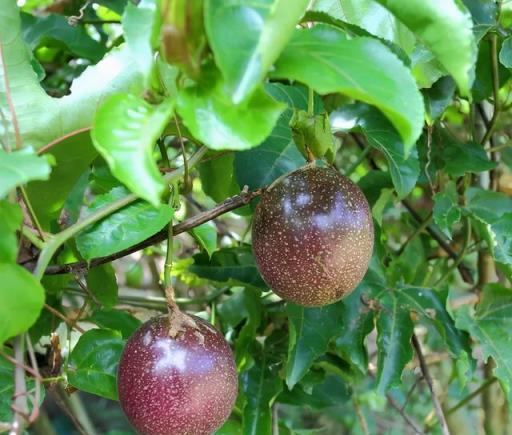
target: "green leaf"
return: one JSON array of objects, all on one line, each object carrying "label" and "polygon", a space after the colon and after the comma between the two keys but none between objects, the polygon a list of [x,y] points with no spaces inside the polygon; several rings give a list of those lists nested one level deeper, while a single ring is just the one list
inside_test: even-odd
[{"label": "green leaf", "polygon": [[364,104],[356,104],[345,106],[331,115],[332,124],[335,130],[345,130],[357,127],[361,128],[371,146],[383,153],[387,160],[392,180],[399,198],[404,198],[414,187],[418,178],[420,170],[418,157],[415,148],[411,149],[408,159],[406,155],[406,147],[393,127],[378,111],[371,107]]},{"label": "green leaf", "polygon": [[18,249],[18,243],[16,233],[20,228],[22,221],[22,212],[18,204],[8,202],[7,200],[0,200],[0,263],[15,263],[16,261]]},{"label": "green leaf", "polygon": [[141,325],[141,321],[129,314],[128,312],[114,309],[102,309],[95,312],[87,319],[102,328],[110,329],[119,331],[124,339],[128,339]]},{"label": "green leaf", "polygon": [[153,149],[158,138],[173,114],[174,105],[170,100],[157,106],[152,106],[141,99],[129,94],[117,94],[109,97],[98,110],[95,117],[93,129],[91,134],[95,147],[108,163],[112,173],[134,193],[156,206],[160,205],[160,197],[165,185],[153,157]]},{"label": "green leaf", "polygon": [[14,188],[33,180],[43,180],[48,179],[51,171],[48,158],[36,156],[31,148],[25,148],[8,153],[4,151],[0,148],[0,198],[4,197]]},{"label": "green leaf", "polygon": [[475,308],[465,305],[456,311],[456,327],[468,331],[472,337],[480,343],[481,355],[484,361],[492,357],[496,365],[494,373],[499,380],[508,398],[509,403],[512,403],[511,385],[512,381],[512,349],[510,345],[510,331],[512,327],[512,291],[497,284],[493,284],[485,287],[482,292],[482,298],[480,302]]},{"label": "green leaf", "polygon": [[388,291],[379,297],[381,308],[377,321],[377,332],[378,368],[377,375],[378,389],[379,393],[383,394],[393,387],[397,387],[401,385],[401,374],[406,364],[411,360],[413,355],[412,348],[410,341],[413,333],[413,325],[410,315],[409,310],[404,308],[400,303],[398,296],[392,291]]},{"label": "green leaf", "polygon": [[451,77],[445,76],[436,81],[430,88],[423,90],[423,94],[425,102],[427,116],[427,120],[431,125],[436,120],[441,117],[444,112],[451,102],[455,91],[455,83]]},{"label": "green leaf", "polygon": [[[51,98],[42,88],[31,64],[32,55],[22,39],[20,15],[16,2],[7,2],[0,10],[0,43],[3,49],[3,58],[6,64],[0,66],[2,76],[5,68],[8,73],[11,95],[21,136],[25,147],[29,146],[38,149],[64,136],[90,127],[96,108],[101,100],[112,93],[130,89],[135,92],[139,90],[142,82],[139,70],[133,67],[133,60],[127,49],[114,50],[96,65],[88,68],[74,81],[70,89],[71,93],[61,98]],[[0,107],[7,119],[7,123],[0,123],[0,138],[6,137],[11,147],[15,142],[14,126],[5,96],[4,80],[0,80]],[[7,133],[3,130],[7,125]]]},{"label": "green leaf", "polygon": [[256,333],[262,319],[263,311],[261,301],[261,292],[255,290],[250,288],[244,288],[239,294],[239,307],[246,317],[246,321],[240,330],[235,346],[235,359],[239,370],[243,370],[252,364],[253,358],[249,351],[249,347],[256,338]]},{"label": "green leaf", "polygon": [[[293,113],[293,108],[305,110],[307,106],[307,90],[301,87],[276,84],[266,85],[266,90],[277,100],[288,104],[288,109],[283,112],[270,136],[258,147],[244,152],[236,153],[234,163],[236,180],[241,188],[246,185],[251,189],[267,186],[280,176],[304,165],[306,161],[299,151],[293,140],[289,123]],[[322,109],[321,103],[315,101],[315,110]]]},{"label": "green leaf", "polygon": [[117,303],[118,289],[115,271],[111,264],[106,264],[90,269],[87,274],[86,281],[87,287],[89,290],[99,302],[107,308],[113,308]]},{"label": "green leaf", "polygon": [[455,183],[454,182],[450,182],[445,185],[444,190],[435,194],[433,198],[434,202],[433,213],[433,217],[435,222],[438,226],[450,240],[452,237],[452,231],[453,225],[459,221],[461,217],[461,211],[458,205],[458,195]]},{"label": "green leaf", "polygon": [[494,258],[499,262],[505,264],[512,264],[512,213],[507,213],[491,224],[490,229],[493,235],[493,244],[491,248]]},{"label": "green leaf", "polygon": [[210,257],[212,256],[213,252],[217,250],[217,230],[215,225],[213,222],[209,221],[192,229],[191,232],[193,236],[198,242],[202,248],[207,252]]},{"label": "green leaf", "polygon": [[52,14],[45,16],[34,16],[30,14],[21,13],[21,22],[23,39],[33,52],[40,47],[62,47],[63,44],[71,53],[96,63],[105,55],[106,48],[88,35],[85,26],[71,26],[65,17],[61,15]]},{"label": "green leaf", "polygon": [[499,53],[499,59],[501,64],[507,68],[512,68],[512,37],[508,36],[503,42]]},{"label": "green leaf", "polygon": [[125,342],[122,337],[120,332],[106,329],[93,329],[86,332],[82,335],[73,349],[69,357],[68,382],[77,389],[113,400],[117,400],[117,389],[116,376],[117,368]]},{"label": "green leaf", "polygon": [[378,287],[368,285],[365,278],[354,292],[342,300],[341,312],[342,324],[339,328],[339,334],[335,342],[336,351],[347,361],[353,365],[362,373],[366,373],[368,369],[368,354],[366,349],[365,340],[368,335],[374,328],[374,312],[362,303],[362,298],[368,299],[373,290]]},{"label": "green leaf", "polygon": [[283,387],[282,381],[277,374],[272,372],[267,361],[267,355],[265,352],[261,359],[256,360],[252,368],[241,374],[241,385],[246,397],[246,403],[243,410],[243,435],[272,435],[272,422],[271,407],[276,397],[281,391]]},{"label": "green leaf", "polygon": [[0,347],[8,339],[28,330],[35,322],[39,316],[44,303],[44,290],[40,283],[25,269],[17,264],[7,263],[0,263],[0,297],[1,302],[0,307]]},{"label": "green leaf", "polygon": [[275,61],[292,35],[294,29],[305,11],[309,0],[265,0],[261,1],[253,0],[210,0],[206,2],[205,17],[205,25],[209,41],[215,57],[216,62],[224,77],[234,103],[239,103],[247,97],[258,85],[268,70]]},{"label": "green leaf", "polygon": [[178,95],[177,109],[185,125],[196,138],[210,148],[216,150],[244,150],[252,148],[260,144],[271,132],[285,106],[277,102],[272,98],[259,86],[248,99],[238,104],[233,104],[225,92],[223,83],[218,74],[210,69],[203,74],[203,80],[198,84],[182,89]]},{"label": "green leaf", "polygon": [[255,263],[251,247],[247,245],[243,245],[239,247],[224,248],[214,253],[210,259],[207,253],[202,253],[194,255],[194,263],[189,267],[189,271],[200,277],[218,282],[232,282],[259,288],[267,288],[266,284],[262,280]]},{"label": "green leaf", "polygon": [[469,187],[466,192],[467,208],[475,217],[487,223],[492,223],[505,214],[506,213],[512,213],[512,199],[505,194],[479,188]]},{"label": "green leaf", "polygon": [[233,164],[235,157],[232,153],[229,153],[206,161],[197,166],[201,181],[201,186],[205,194],[212,198],[215,202],[222,202],[227,198],[238,194],[240,190],[234,177],[234,173]]},{"label": "green leaf", "polygon": [[320,11],[336,19],[339,24],[340,21],[348,23],[350,27],[343,26],[349,31],[356,36],[375,36],[379,38],[384,42],[400,49],[403,54],[411,52],[416,43],[414,35],[385,8],[379,4],[376,0],[313,0],[311,7],[314,11]]},{"label": "green leaf", "polygon": [[400,300],[404,307],[419,314],[429,323],[433,325],[445,343],[452,356],[460,360],[466,358],[466,352],[470,349],[468,337],[456,328],[455,323],[446,309],[446,300],[447,292],[441,292],[430,289],[415,287],[403,287],[398,289]]},{"label": "green leaf", "polygon": [[293,388],[309,370],[315,359],[326,352],[330,341],[339,334],[342,318],[343,310],[342,312],[343,301],[323,307],[307,308],[290,303],[287,304],[286,310],[289,320],[289,344],[288,357],[286,367],[286,382],[289,389]]},{"label": "green leaf", "polygon": [[224,423],[222,427],[215,432],[215,435],[238,435],[243,432],[242,431],[241,423],[239,421],[230,419]]},{"label": "green leaf", "polygon": [[333,407],[339,407],[350,399],[350,391],[348,385],[339,376],[331,375],[327,375],[323,382],[314,386],[309,394],[299,384],[294,387],[292,391],[285,390],[278,396],[277,401],[280,403],[285,403],[291,405],[305,407],[310,407],[314,409],[320,410]]},{"label": "green leaf", "polygon": [[136,7],[133,3],[128,2],[122,18],[123,31],[127,46],[136,62],[140,71],[145,79],[146,86],[148,86],[152,70],[155,62],[153,48],[158,46],[158,39],[161,21],[160,10],[160,2],[153,0],[141,0]]},{"label": "green leaf", "polygon": [[[296,30],[292,39],[283,52],[271,74],[273,77],[297,80],[306,84],[321,94],[338,92],[375,106],[385,114],[403,138],[407,154],[421,133],[424,115],[423,101],[410,72],[382,43],[370,38],[356,38],[348,40],[342,31],[327,25],[318,25],[310,29]],[[404,111],[404,104],[408,110]]]},{"label": "green leaf", "polygon": [[474,142],[460,143],[454,140],[452,140],[444,150],[443,155],[445,162],[445,171],[450,175],[457,177],[464,175],[465,172],[482,172],[487,171],[496,167],[496,163],[490,160],[481,145]]},{"label": "green leaf", "polygon": [[[77,247],[81,255],[88,260],[113,254],[136,244],[156,233],[169,223],[173,215],[173,209],[166,204],[157,209],[147,202],[143,201],[138,201],[127,206],[94,224],[90,226],[76,236]],[[122,198],[129,193],[123,187],[116,187],[107,194],[96,197],[92,204],[86,209],[86,215],[91,214],[118,199]]]},{"label": "green leaf", "polygon": [[472,29],[473,25],[469,12],[461,3],[455,0],[433,0],[426,2],[422,0],[377,0],[390,11],[416,35],[435,55],[439,61],[455,80],[462,94],[468,97],[473,79],[473,69],[476,59],[476,43]]}]

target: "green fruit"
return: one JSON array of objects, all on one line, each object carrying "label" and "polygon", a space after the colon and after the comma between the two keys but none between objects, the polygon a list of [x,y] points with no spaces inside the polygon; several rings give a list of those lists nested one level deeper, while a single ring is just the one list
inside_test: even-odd
[{"label": "green fruit", "polygon": [[305,306],[319,306],[332,303],[347,295],[359,284],[367,270],[373,249],[373,226],[370,208],[361,190],[350,180],[332,169],[307,166],[291,173],[271,186],[263,195],[255,211],[252,231],[253,249],[257,265],[264,280],[274,292],[284,299]]}]

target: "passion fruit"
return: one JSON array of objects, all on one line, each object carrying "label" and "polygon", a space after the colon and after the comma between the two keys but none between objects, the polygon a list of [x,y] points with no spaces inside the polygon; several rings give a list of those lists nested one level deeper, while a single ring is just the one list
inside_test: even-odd
[{"label": "passion fruit", "polygon": [[121,358],[118,370],[118,390],[121,407],[134,428],[142,435],[209,435],[215,432],[228,418],[234,405],[237,394],[238,384],[235,362],[230,347],[221,334],[211,325],[198,317],[190,316],[180,333],[174,338],[170,330],[169,316],[160,316],[152,319],[142,325],[127,342]]},{"label": "passion fruit", "polygon": [[255,210],[252,231],[253,250],[258,268],[264,280],[275,293],[284,299],[305,306],[320,306],[332,303],[352,292],[362,279],[367,270],[372,255],[374,235],[370,208],[362,191],[349,179],[331,168],[316,167],[309,165],[287,175],[273,184],[263,195]]}]

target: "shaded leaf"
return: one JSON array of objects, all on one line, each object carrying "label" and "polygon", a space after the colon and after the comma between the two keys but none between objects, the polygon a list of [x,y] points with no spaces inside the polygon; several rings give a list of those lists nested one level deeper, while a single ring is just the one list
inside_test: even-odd
[{"label": "shaded leaf", "polygon": [[19,230],[22,222],[22,212],[18,204],[8,202],[7,200],[0,200],[0,263],[15,263],[16,261],[18,249],[18,243],[16,235],[16,231]]},{"label": "shaded leaf", "polygon": [[[281,115],[270,136],[259,146],[251,150],[236,154],[234,163],[236,179],[241,188],[246,185],[253,189],[269,185],[280,176],[304,165],[306,161],[297,148],[293,140],[289,123],[293,113],[293,108],[305,110],[307,106],[307,90],[301,87],[276,84],[266,85],[266,90],[277,100],[287,104],[288,108]],[[315,109],[318,111],[323,109],[320,101],[315,101]]]},{"label": "shaded leaf", "polygon": [[96,112],[93,129],[91,134],[95,147],[108,163],[112,173],[134,193],[156,206],[160,205],[160,196],[164,188],[164,183],[153,157],[153,149],[156,142],[173,113],[174,105],[170,100],[153,107],[141,99],[129,94],[117,94],[109,97]]},{"label": "shaded leaf", "polygon": [[246,397],[246,404],[243,410],[243,435],[272,435],[272,420],[271,407],[275,399],[282,389],[283,384],[277,373],[273,373],[269,367],[266,353],[263,353],[262,359],[257,359],[252,367],[241,375],[241,385]]},{"label": "shaded leaf", "polygon": [[83,333],[71,353],[69,359],[68,380],[71,385],[81,390],[113,400],[117,400],[117,384],[116,380],[117,372],[117,368],[125,342],[122,337],[120,332],[107,329],[93,329]]},{"label": "shaded leaf", "polygon": [[441,337],[445,342],[452,356],[458,359],[462,359],[467,357],[466,353],[469,349],[469,341],[467,335],[457,329],[453,320],[446,309],[446,292],[441,292],[430,289],[415,287],[404,287],[397,290],[401,301],[404,307],[421,315],[429,323],[433,325]]},{"label": "shaded leaf", "polygon": [[335,112],[331,116],[332,123],[335,130],[345,130],[360,127],[365,134],[370,145],[383,153],[387,160],[392,180],[399,198],[405,197],[414,187],[418,178],[420,170],[418,157],[415,148],[411,149],[408,159],[406,155],[406,148],[403,142],[390,123],[375,109],[363,104],[347,105]]},{"label": "shaded leaf", "polygon": [[255,263],[251,247],[246,245],[237,247],[220,249],[214,253],[210,259],[207,253],[202,253],[194,255],[194,263],[189,268],[190,271],[199,277],[219,282],[232,282],[244,285],[249,285],[258,288],[266,288],[266,284],[262,280]]},{"label": "shaded leaf", "polygon": [[458,196],[455,183],[454,182],[450,182],[445,185],[444,190],[435,194],[433,198],[434,201],[433,214],[434,221],[447,237],[451,240],[453,225],[459,221],[461,217],[461,212],[458,203]]},{"label": "shaded leaf", "polygon": [[209,41],[215,57],[216,62],[224,77],[234,103],[239,103],[251,93],[258,85],[267,71],[277,58],[291,36],[299,20],[304,13],[309,0],[266,0],[262,1],[250,0],[211,0],[206,2],[205,19],[205,25]]},{"label": "shaded leaf", "polygon": [[0,148],[0,198],[5,197],[11,190],[32,180],[41,180],[48,179],[51,170],[48,158],[36,156],[31,148],[25,148],[7,153]]},{"label": "shaded leaf", "polygon": [[441,117],[444,112],[451,102],[453,98],[455,90],[455,83],[451,77],[445,76],[436,81],[430,88],[423,90],[427,116],[428,116],[428,122],[431,124],[437,119]]},{"label": "shaded leaf", "polygon": [[[283,52],[276,64],[276,69],[270,74],[274,77],[297,80],[306,84],[321,94],[338,92],[373,105],[383,112],[395,127],[404,141],[407,154],[421,133],[424,113],[423,101],[410,72],[383,44],[373,39],[361,37],[348,40],[343,32],[333,27],[321,24],[309,29],[296,30],[292,39]],[[405,104],[409,110],[402,110]]]},{"label": "shaded leaf", "polygon": [[141,325],[141,321],[129,314],[128,312],[114,309],[102,309],[95,312],[87,319],[102,328],[110,329],[119,331],[124,339],[128,339]]},{"label": "shaded leaf", "polygon": [[343,309],[343,301],[322,307],[307,308],[294,304],[288,303],[286,309],[289,320],[289,342],[288,357],[286,367],[286,382],[289,389],[293,388],[309,370],[315,359],[326,352],[330,341],[339,334],[342,320]]},{"label": "shaded leaf", "polygon": [[88,59],[95,63],[97,62],[104,56],[106,49],[103,45],[89,36],[84,26],[70,26],[66,18],[62,15],[52,14],[45,16],[34,16],[30,14],[22,13],[21,20],[23,39],[33,52],[40,47],[65,46],[71,52],[82,58]]},{"label": "shaded leaf", "polygon": [[278,396],[277,401],[281,403],[321,410],[322,409],[341,406],[350,399],[350,391],[348,385],[338,376],[332,375],[328,375],[323,382],[314,386],[309,394],[302,388],[300,384],[296,385],[291,391],[285,390]]},{"label": "shaded leaf", "polygon": [[233,104],[225,92],[223,83],[217,73],[211,70],[203,75],[203,80],[198,84],[182,89],[178,95],[177,109],[185,125],[194,136],[208,147],[215,150],[244,150],[252,148],[260,144],[271,132],[284,107],[268,95],[262,88],[258,87],[248,99],[238,104]]},{"label": "shaded leaf", "polygon": [[377,329],[378,367],[377,373],[378,391],[382,394],[386,392],[391,388],[400,386],[402,372],[406,364],[412,359],[413,353],[410,341],[413,333],[413,325],[408,308],[404,309],[394,291],[389,291],[382,294],[379,298],[381,309],[377,321]]},{"label": "shaded leaf", "polygon": [[[173,215],[173,209],[165,204],[157,209],[147,202],[143,201],[138,201],[125,207],[88,227],[77,235],[76,240],[77,247],[81,255],[87,260],[97,257],[106,256],[139,243],[159,231],[170,222]],[[116,200],[125,197],[128,193],[123,187],[116,187],[107,194],[96,197],[86,211],[86,215],[91,214]]]},{"label": "shaded leaf", "polygon": [[490,160],[481,145],[474,142],[460,143],[456,141],[451,141],[443,153],[445,161],[445,166],[444,168],[447,173],[455,177],[462,176],[466,172],[481,172],[496,168],[496,163]]},{"label": "shaded leaf", "polygon": [[115,271],[111,264],[106,264],[90,269],[87,274],[86,279],[87,287],[97,300],[107,308],[111,308],[117,304],[118,289]]},{"label": "shaded leaf", "polygon": [[374,329],[374,312],[362,303],[361,297],[369,299],[371,294],[377,287],[368,285],[365,279],[354,292],[342,300],[342,313],[341,311],[342,324],[339,329],[335,344],[336,351],[347,361],[353,365],[362,373],[366,373],[368,368],[368,355],[365,343],[366,336]]},{"label": "shaded leaf", "polygon": [[426,2],[422,0],[377,0],[389,10],[403,23],[432,51],[443,66],[453,77],[463,95],[469,95],[470,90],[473,79],[473,68],[476,58],[476,43],[472,29],[473,25],[469,12],[461,3],[455,0],[433,0]]},{"label": "shaded leaf", "polygon": [[7,263],[0,263],[0,297],[1,302],[0,307],[0,347],[8,339],[28,330],[35,322],[39,316],[44,303],[44,290],[40,283],[25,269],[17,264]]}]

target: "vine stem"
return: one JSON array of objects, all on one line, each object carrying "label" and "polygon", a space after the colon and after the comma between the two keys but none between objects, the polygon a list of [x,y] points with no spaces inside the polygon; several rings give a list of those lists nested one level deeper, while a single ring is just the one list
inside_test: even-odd
[{"label": "vine stem", "polygon": [[415,334],[413,334],[412,339],[412,343],[419,360],[420,366],[421,371],[430,391],[434,408],[438,418],[441,428],[443,435],[451,435],[446,420],[444,413],[438,398],[434,390],[433,386],[433,382],[425,359],[422,351],[420,342]]},{"label": "vine stem", "polygon": [[449,415],[455,412],[459,409],[464,406],[480,394],[485,390],[497,380],[497,378],[493,377],[488,379],[484,382],[475,390],[462,399],[455,405],[446,411],[446,415]]},{"label": "vine stem", "polygon": [[488,142],[492,135],[497,122],[500,111],[499,98],[499,78],[498,65],[497,42],[497,34],[493,33],[490,40],[491,48],[492,81],[493,87],[493,91],[494,107],[493,114],[487,129],[480,143],[484,145]]},{"label": "vine stem", "polygon": [[[55,253],[61,245],[81,231],[89,226],[139,199],[135,194],[130,194],[125,197],[119,199],[91,214],[82,220],[77,222],[51,238],[45,244],[45,246],[41,252],[34,271],[34,275],[39,281],[43,276],[46,269]],[[189,168],[199,162],[206,152],[207,148],[203,146],[189,159]],[[169,184],[183,175],[184,171],[183,166],[173,172],[169,173],[164,176],[164,180]]]},{"label": "vine stem", "polygon": [[24,335],[22,334],[15,337],[14,342],[14,356],[17,363],[16,364],[14,370],[14,383],[13,412],[13,420],[11,430],[9,435],[18,435],[22,433],[25,423],[25,419],[28,415],[28,406],[25,373],[24,356],[25,352],[24,347]]},{"label": "vine stem", "polygon": [[[264,190],[264,188],[249,192],[243,192],[220,203],[211,209],[196,215],[184,221],[173,226],[173,234],[176,235],[187,231],[226,213],[235,209],[245,206],[254,198],[260,195]],[[84,268],[97,266],[131,254],[154,244],[164,241],[168,234],[166,227],[165,229],[143,241],[135,245],[111,255],[92,259],[88,263],[84,261],[60,265],[54,265],[47,267],[45,274],[51,275],[56,274],[71,273],[83,270]]]}]

